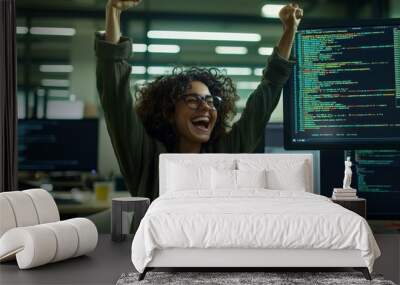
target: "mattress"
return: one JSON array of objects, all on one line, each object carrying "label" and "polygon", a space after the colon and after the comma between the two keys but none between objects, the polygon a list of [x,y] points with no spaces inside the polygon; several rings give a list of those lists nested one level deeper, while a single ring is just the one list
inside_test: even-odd
[{"label": "mattress", "polygon": [[372,233],[365,219],[358,215],[332,202],[327,198],[319,195],[306,192],[259,189],[242,189],[238,191],[231,191],[227,190],[210,193],[195,190],[191,191],[168,192],[158,198],[153,202],[142,220],[133,240],[132,247],[132,261],[136,269],[141,273],[152,259],[156,249],[183,248],[216,249],[221,248],[272,249],[308,249],[359,250],[366,265],[372,273],[373,262],[379,256],[380,252]]}]

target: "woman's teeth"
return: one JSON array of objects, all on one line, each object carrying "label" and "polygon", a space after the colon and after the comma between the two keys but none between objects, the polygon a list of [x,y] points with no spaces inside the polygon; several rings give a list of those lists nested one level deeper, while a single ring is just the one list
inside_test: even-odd
[{"label": "woman's teeth", "polygon": [[208,127],[206,127],[203,125],[195,125],[196,128],[201,130],[204,131],[208,131]]},{"label": "woman's teeth", "polygon": [[195,118],[191,121],[195,128],[196,128],[202,131],[208,131],[209,127],[210,119],[208,117],[204,116],[200,116]]},{"label": "woman's teeth", "polygon": [[200,116],[202,117],[197,117],[192,120],[193,123],[204,122],[206,124],[208,124],[210,120],[209,118],[205,116]]},{"label": "woman's teeth", "polygon": [[197,129],[201,131],[208,131],[209,129],[209,122],[207,121],[198,120],[196,121],[192,121],[192,125]]}]

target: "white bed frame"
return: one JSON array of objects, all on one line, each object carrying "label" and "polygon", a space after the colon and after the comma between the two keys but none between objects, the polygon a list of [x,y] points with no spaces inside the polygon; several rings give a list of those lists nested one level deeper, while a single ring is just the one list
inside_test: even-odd
[{"label": "white bed frame", "polygon": [[[204,268],[237,268],[239,272],[246,268],[294,268],[298,267],[302,268],[306,267],[311,268],[336,268],[351,267],[362,272],[367,280],[371,280],[369,272],[359,250],[340,250],[318,249],[255,249],[243,248],[219,249],[211,248],[209,249],[176,248],[155,250],[152,261],[148,264],[144,272],[138,277],[141,281],[145,276],[146,272],[155,268],[185,268],[189,267]],[[165,186],[167,177],[167,166],[168,160],[192,160],[207,161],[207,163],[212,165],[213,161],[220,159],[231,159],[246,158],[278,160],[285,159],[301,159],[306,161],[306,173],[308,184],[306,191],[313,192],[313,175],[312,154],[199,154],[161,154],[159,164],[159,187],[160,195],[166,192]]]}]

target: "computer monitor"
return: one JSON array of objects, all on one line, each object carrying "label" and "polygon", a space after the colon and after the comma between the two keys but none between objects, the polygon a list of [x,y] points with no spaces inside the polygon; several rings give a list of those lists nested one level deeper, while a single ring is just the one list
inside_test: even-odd
[{"label": "computer monitor", "polygon": [[354,159],[355,169],[355,184],[358,190],[358,195],[368,200],[368,213],[370,217],[381,218],[400,217],[400,181],[398,177],[400,173],[400,150],[358,150],[347,153]]},{"label": "computer monitor", "polygon": [[296,37],[292,52],[297,61],[290,78],[284,89],[284,141],[286,149],[355,149],[394,148],[400,145],[400,18],[390,20],[360,21],[349,23],[302,23]]},{"label": "computer monitor", "polygon": [[353,173],[351,186],[357,189],[357,196],[367,199],[367,215],[369,219],[400,219],[400,181],[398,177],[400,172],[400,149],[377,150],[372,150],[333,151],[320,151],[320,157],[321,159],[320,164],[321,194],[326,196],[331,197],[333,188],[337,187],[341,188],[344,175],[344,162],[348,156],[353,163],[352,170]]},{"label": "computer monitor", "polygon": [[34,119],[18,120],[18,166],[19,170],[28,171],[88,171],[97,170],[98,156],[98,119],[92,119],[72,120]]}]

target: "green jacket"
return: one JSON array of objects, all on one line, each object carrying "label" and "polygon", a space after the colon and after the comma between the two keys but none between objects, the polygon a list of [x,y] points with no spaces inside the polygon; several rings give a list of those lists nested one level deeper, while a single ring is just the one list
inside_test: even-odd
[{"label": "green jacket", "polygon": [[[133,107],[133,100],[130,90],[130,83],[131,66],[127,61],[131,54],[132,46],[129,38],[121,37],[119,44],[112,44],[105,41],[102,35],[96,33],[95,47],[97,62],[97,86],[108,130],[115,153],[118,160],[121,172],[125,179],[126,185],[132,196],[140,196],[155,199],[158,195],[159,178],[158,167],[159,154],[167,152],[165,145],[154,138],[148,135]],[[293,63],[279,56],[275,50],[268,60],[268,66],[263,72],[263,77],[259,85],[249,98],[240,119],[233,125],[230,132],[205,148],[203,152],[212,153],[251,153],[261,141],[267,123],[280,98],[281,90],[289,76]]]}]

